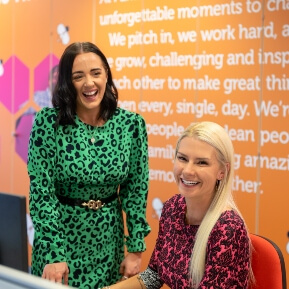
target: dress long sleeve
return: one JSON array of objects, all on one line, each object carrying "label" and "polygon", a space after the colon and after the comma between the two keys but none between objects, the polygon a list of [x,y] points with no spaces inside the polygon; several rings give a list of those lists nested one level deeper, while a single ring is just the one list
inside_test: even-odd
[{"label": "dress long sleeve", "polygon": [[[85,123],[75,114],[75,124],[60,125],[54,130],[54,125],[57,112],[56,108],[45,108],[37,114],[31,136],[29,153],[28,170],[30,178],[30,207],[31,215],[35,229],[35,234],[32,255],[32,274],[41,276],[45,264],[66,261],[69,267],[69,285],[78,288],[100,288],[115,282],[121,278],[119,267],[124,258],[125,248],[125,242],[129,252],[140,252],[145,250],[144,238],[150,230],[145,216],[148,187],[148,172],[147,139],[145,122],[141,116],[118,107],[114,113],[102,126],[95,127]],[[98,200],[104,204],[96,210],[83,205],[90,200]],[[125,210],[129,236],[125,236],[123,216]],[[95,141],[91,141],[93,135]]]},{"label": "dress long sleeve", "polygon": [[61,262],[65,261],[64,249],[62,245],[63,241],[62,234],[58,227],[58,223],[59,213],[58,208],[59,202],[55,195],[54,179],[55,177],[55,156],[56,152],[55,135],[55,130],[53,126],[55,121],[56,115],[51,116],[47,118],[46,109],[43,109],[37,113],[31,133],[29,144],[28,163],[28,172],[30,179],[30,187],[29,202],[30,214],[37,237],[41,241],[37,244],[43,251],[48,253],[43,257],[45,263]]},{"label": "dress long sleeve", "polygon": [[150,228],[146,220],[146,211],[148,188],[148,180],[149,176],[148,171],[148,150],[146,126],[144,119],[139,115],[135,113],[135,120],[133,124],[128,127],[129,135],[132,135],[131,150],[129,161],[129,169],[126,181],[120,185],[120,190],[119,194],[123,210],[126,214],[126,222],[129,234],[126,237],[126,244],[128,252],[140,252],[145,251],[146,248],[144,238],[150,232]]}]

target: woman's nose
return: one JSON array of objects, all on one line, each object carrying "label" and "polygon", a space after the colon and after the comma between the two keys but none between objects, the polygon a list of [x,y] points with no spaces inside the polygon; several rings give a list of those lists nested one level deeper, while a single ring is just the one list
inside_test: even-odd
[{"label": "woman's nose", "polygon": [[183,169],[183,173],[192,175],[196,174],[196,169],[194,165],[194,164],[189,162],[189,163],[186,164]]},{"label": "woman's nose", "polygon": [[93,77],[89,76],[87,76],[85,80],[84,86],[85,85],[86,86],[90,86],[94,85]]}]

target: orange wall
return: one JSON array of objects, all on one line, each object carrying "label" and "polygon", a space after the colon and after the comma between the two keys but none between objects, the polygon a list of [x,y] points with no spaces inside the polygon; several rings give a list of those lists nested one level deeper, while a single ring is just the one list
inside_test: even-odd
[{"label": "orange wall", "polygon": [[[86,0],[82,1],[54,0],[0,1],[0,57],[6,73],[0,77],[0,191],[28,196],[29,185],[25,162],[16,151],[16,145],[21,143],[21,135],[14,135],[16,119],[28,108],[40,109],[33,101],[36,70],[43,61],[48,59],[49,67],[60,57],[67,44],[76,41],[91,41],[97,44],[110,60],[112,71],[120,92],[120,106],[139,112],[146,118],[149,137],[150,167],[150,186],[147,216],[153,232],[147,238],[148,250],[144,255],[143,268],[147,265],[158,230],[158,216],[154,205],[158,200],[162,202],[177,192],[171,173],[173,151],[179,132],[191,122],[201,120],[216,121],[227,128],[234,142],[236,157],[236,173],[234,185],[236,199],[251,231],[268,237],[275,241],[282,250],[289,268],[289,212],[288,208],[289,166],[289,121],[289,53],[288,49],[289,33],[289,9],[279,1],[191,1]],[[63,35],[57,31],[60,23],[70,28]]]}]

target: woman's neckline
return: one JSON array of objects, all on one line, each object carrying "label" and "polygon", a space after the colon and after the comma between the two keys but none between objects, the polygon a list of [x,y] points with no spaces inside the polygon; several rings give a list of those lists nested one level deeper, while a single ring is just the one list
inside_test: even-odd
[{"label": "woman's neckline", "polygon": [[77,119],[80,123],[89,127],[98,128],[104,127],[108,121],[101,120],[100,122],[95,125],[93,125],[89,123],[84,121],[76,114],[76,117]]}]

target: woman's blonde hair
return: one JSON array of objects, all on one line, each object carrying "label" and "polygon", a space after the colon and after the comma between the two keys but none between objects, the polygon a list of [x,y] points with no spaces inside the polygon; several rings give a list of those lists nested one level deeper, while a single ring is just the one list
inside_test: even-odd
[{"label": "woman's blonde hair", "polygon": [[223,127],[213,122],[205,121],[203,122],[192,123],[183,133],[178,140],[176,148],[176,155],[177,153],[182,139],[186,137],[192,137],[200,141],[207,143],[215,148],[217,159],[224,170],[224,177],[222,180],[216,181],[216,192],[209,208],[201,223],[196,235],[195,242],[191,257],[190,272],[193,288],[197,288],[203,276],[205,268],[206,250],[208,239],[212,229],[216,223],[223,211],[230,208],[237,212],[242,219],[242,216],[233,199],[232,192],[232,185],[234,174],[234,150],[233,145],[229,136]]}]

